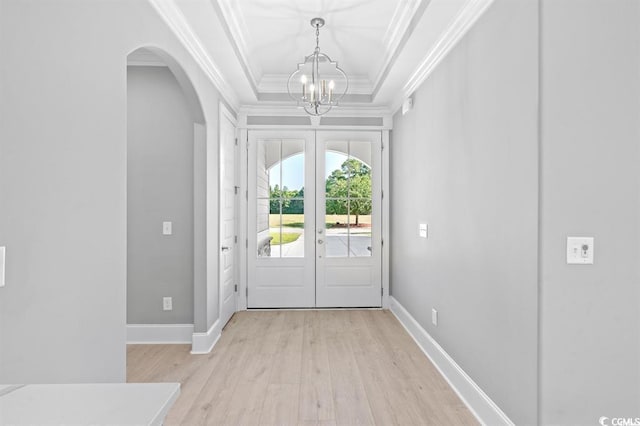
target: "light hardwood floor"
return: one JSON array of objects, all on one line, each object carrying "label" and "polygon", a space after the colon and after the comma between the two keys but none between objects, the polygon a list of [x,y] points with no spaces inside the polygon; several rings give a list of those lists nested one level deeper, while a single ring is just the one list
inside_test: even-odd
[{"label": "light hardwood floor", "polygon": [[182,382],[181,395],[168,415],[165,424],[174,425],[259,425],[477,425],[477,421],[394,317],[389,311],[356,310],[310,311],[246,311],[235,313],[212,352],[206,355],[190,355],[190,345],[129,345],[127,351],[127,373],[129,382]]}]

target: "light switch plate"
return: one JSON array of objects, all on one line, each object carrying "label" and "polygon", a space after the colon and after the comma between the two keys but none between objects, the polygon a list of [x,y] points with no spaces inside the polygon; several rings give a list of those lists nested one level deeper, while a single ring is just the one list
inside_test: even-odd
[{"label": "light switch plate", "polygon": [[594,264],[594,237],[567,237],[567,264]]},{"label": "light switch plate", "polygon": [[172,309],[172,297],[163,297],[163,310],[166,311],[171,311]]},{"label": "light switch plate", "polygon": [[166,222],[163,222],[163,235],[172,235],[172,222],[168,221],[164,221]]},{"label": "light switch plate", "polygon": [[434,308],[432,308],[432,324],[435,326],[439,325],[438,324],[438,313],[436,309]]},{"label": "light switch plate", "polygon": [[0,247],[0,287],[6,286],[5,285],[5,259],[6,247],[2,246],[4,247]]},{"label": "light switch plate", "polygon": [[428,224],[424,223],[420,223],[419,226],[419,236],[422,238],[427,238],[428,236]]}]

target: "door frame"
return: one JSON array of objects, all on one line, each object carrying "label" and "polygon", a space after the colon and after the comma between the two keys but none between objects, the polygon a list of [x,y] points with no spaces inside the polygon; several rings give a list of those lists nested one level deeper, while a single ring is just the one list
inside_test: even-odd
[{"label": "door frame", "polygon": [[240,166],[239,171],[240,202],[238,230],[239,241],[238,246],[239,282],[237,298],[238,311],[247,310],[248,270],[248,176],[249,169],[248,148],[248,130],[302,130],[349,130],[358,131],[375,130],[381,132],[382,142],[382,177],[382,198],[381,202],[382,236],[383,241],[381,266],[382,270],[382,309],[389,309],[390,304],[389,281],[389,258],[390,254],[389,245],[389,224],[390,201],[389,192],[390,185],[389,176],[389,162],[390,125],[386,125],[382,128],[366,126],[319,126],[315,124],[311,126],[281,126],[247,125],[243,123],[247,119],[238,119],[241,123],[238,127],[238,142]]},{"label": "door frame", "polygon": [[[218,270],[218,316],[221,320],[223,311],[224,291],[222,280],[223,267],[221,262],[222,258],[222,249],[223,223],[222,219],[223,201],[224,194],[222,170],[221,164],[222,160],[222,121],[226,119],[231,123],[234,129],[234,186],[238,187],[238,176],[239,170],[238,163],[238,138],[237,119],[221,101],[219,104],[219,120],[218,131],[219,135],[218,152],[218,157],[219,161],[218,168],[218,243],[217,248]],[[233,280],[238,286],[239,273],[239,249],[241,245],[234,242],[233,250],[235,250],[233,272],[234,277]],[[237,195],[234,202],[234,212],[236,221],[235,226],[235,234],[237,237],[240,225],[240,221],[238,216],[239,208],[238,198],[240,194],[235,194]],[[234,290],[234,312],[238,311],[238,293]],[[227,324],[220,324],[223,327]]]}]

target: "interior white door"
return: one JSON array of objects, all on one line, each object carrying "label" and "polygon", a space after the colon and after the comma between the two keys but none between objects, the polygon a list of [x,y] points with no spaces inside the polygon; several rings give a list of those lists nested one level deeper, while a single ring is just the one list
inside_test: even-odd
[{"label": "interior white door", "polygon": [[381,201],[381,132],[318,131],[316,135],[316,183],[317,187],[316,230],[316,307],[382,307],[382,286],[381,263],[382,256]]},{"label": "interior white door", "polygon": [[302,308],[315,306],[315,250],[314,227],[315,198],[314,131],[249,131],[248,136],[248,204],[249,208],[248,233],[248,283],[247,306],[251,308]]},{"label": "interior white door", "polygon": [[381,261],[381,132],[277,131],[248,131],[248,204],[249,208],[248,233],[248,288],[247,307],[252,308],[357,307],[378,307],[382,306]]},{"label": "interior white door", "polygon": [[220,117],[220,138],[219,149],[220,167],[219,174],[220,188],[219,195],[220,251],[219,255],[220,309],[220,317],[222,325],[226,324],[236,310],[235,273],[236,218],[236,200],[235,165],[236,161],[235,126],[233,119],[227,111],[221,108]]}]

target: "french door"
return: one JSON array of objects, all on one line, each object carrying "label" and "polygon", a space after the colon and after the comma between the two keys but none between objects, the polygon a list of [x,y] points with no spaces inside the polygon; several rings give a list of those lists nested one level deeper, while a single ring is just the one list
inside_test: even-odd
[{"label": "french door", "polygon": [[250,131],[248,141],[249,154],[248,159],[249,210],[248,231],[248,293],[247,304],[249,308],[362,307],[380,307],[382,303],[381,278],[381,132],[345,131]]}]

